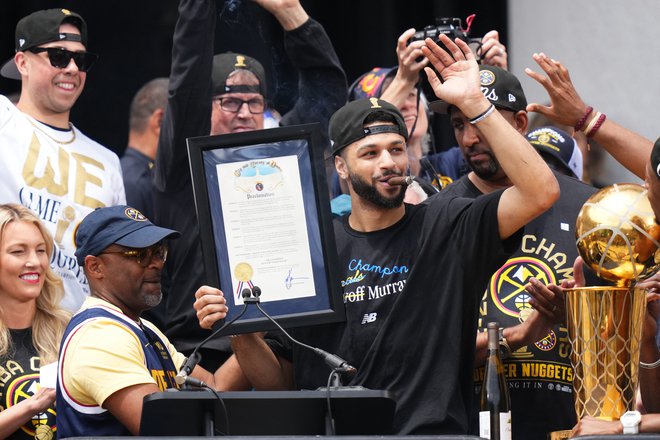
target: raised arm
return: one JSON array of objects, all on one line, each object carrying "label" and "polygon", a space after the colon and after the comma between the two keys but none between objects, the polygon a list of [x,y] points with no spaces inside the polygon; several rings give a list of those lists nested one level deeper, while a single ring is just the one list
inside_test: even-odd
[{"label": "raised arm", "polygon": [[155,187],[161,191],[178,191],[190,180],[190,174],[187,170],[188,159],[186,138],[210,134],[211,106],[212,101],[211,82],[214,37],[216,23],[215,2],[210,0],[181,0],[178,9],[179,16],[174,32],[168,103],[161,126],[154,176]]},{"label": "raised arm", "polygon": [[[533,58],[546,75],[540,74],[528,68],[525,69],[526,74],[541,84],[547,91],[551,102],[548,107],[537,103],[532,103],[527,106],[527,111],[540,113],[556,123],[573,127],[578,126],[586,133],[596,125],[597,110],[595,109],[587,116],[587,106],[578,93],[571,80],[568,70],[559,62],[542,53],[534,54]],[[618,124],[608,117],[596,131],[592,138],[603,146],[618,162],[643,180],[645,176],[645,166],[650,156],[653,143],[644,137]]]},{"label": "raised arm", "polygon": [[299,0],[254,0],[261,6],[272,14],[285,29],[284,44],[289,59],[298,72],[298,96],[293,108],[283,116],[282,125],[288,125],[317,122],[322,124],[321,132],[325,138],[330,116],[345,103],[347,92],[346,77],[330,40],[322,26],[316,21],[308,16],[300,4]]},{"label": "raised arm", "polygon": [[475,124],[490,145],[494,154],[513,185],[503,192],[498,207],[498,218],[500,238],[507,238],[534,218],[552,206],[559,196],[559,186],[553,174],[541,157],[520,133],[497,111],[488,112],[492,105],[480,91],[479,68],[473,55],[466,43],[458,38],[455,43],[442,34],[440,40],[452,52],[451,56],[430,39],[426,39],[426,44],[422,49],[443,80],[443,83],[432,69],[425,67],[429,81],[438,97],[461,110],[465,116],[471,119],[488,114]]}]

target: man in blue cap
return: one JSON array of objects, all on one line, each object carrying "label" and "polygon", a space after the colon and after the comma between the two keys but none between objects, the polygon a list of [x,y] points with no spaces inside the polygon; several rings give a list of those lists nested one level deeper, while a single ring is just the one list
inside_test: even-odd
[{"label": "man in blue cap", "polygon": [[[80,223],[75,235],[76,257],[89,280],[91,295],[71,320],[65,332],[60,353],[57,390],[58,432],[59,437],[129,435],[139,433],[143,396],[178,386],[174,380],[185,359],[174,347],[156,326],[140,318],[141,313],[157,305],[161,299],[161,271],[167,257],[167,240],[180,237],[179,232],[154,225],[139,211],[126,205],[96,209]],[[198,366],[190,375],[215,388],[222,388],[220,369],[214,375]],[[228,310],[221,300],[215,310],[221,320]],[[217,289],[204,286],[199,291],[210,291],[222,295]]]}]

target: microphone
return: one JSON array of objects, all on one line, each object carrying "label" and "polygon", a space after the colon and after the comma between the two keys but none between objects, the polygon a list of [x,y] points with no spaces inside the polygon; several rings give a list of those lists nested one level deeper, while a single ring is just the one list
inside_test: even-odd
[{"label": "microphone", "polygon": [[312,351],[321,357],[324,361],[332,370],[340,373],[346,378],[351,379],[357,374],[357,368],[351,365],[345,360],[339,356],[328,352],[319,348],[308,345],[297,340],[284,330],[278,322],[273,318],[261,307],[259,297],[261,294],[261,289],[257,286],[252,287],[252,297],[246,299],[246,304],[249,299],[251,304],[255,304],[259,311],[277,327],[289,340],[297,345]]}]

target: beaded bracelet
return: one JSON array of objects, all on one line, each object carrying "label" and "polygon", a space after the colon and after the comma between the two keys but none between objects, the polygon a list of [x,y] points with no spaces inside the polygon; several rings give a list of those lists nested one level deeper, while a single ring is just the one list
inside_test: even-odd
[{"label": "beaded bracelet", "polygon": [[654,369],[660,366],[660,359],[659,359],[652,363],[650,363],[640,362],[640,367],[646,369]]},{"label": "beaded bracelet", "polygon": [[575,131],[580,131],[584,126],[588,117],[592,112],[594,107],[588,106],[584,114],[578,121],[575,125],[574,127]]},{"label": "beaded bracelet", "polygon": [[489,108],[481,114],[469,120],[469,123],[474,125],[475,124],[483,120],[489,116],[495,109],[494,105],[490,104]]},{"label": "beaded bracelet", "polygon": [[591,130],[588,130],[586,134],[587,138],[589,138],[593,137],[604,122],[606,119],[606,115],[601,113],[599,113],[599,117],[598,115],[597,121]]}]

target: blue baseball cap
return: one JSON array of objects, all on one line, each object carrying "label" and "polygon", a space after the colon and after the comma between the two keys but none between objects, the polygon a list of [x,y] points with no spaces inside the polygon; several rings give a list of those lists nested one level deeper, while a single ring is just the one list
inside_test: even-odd
[{"label": "blue baseball cap", "polygon": [[87,255],[97,256],[109,246],[115,244],[133,248],[143,248],[151,246],[166,238],[178,238],[181,234],[177,231],[156,226],[137,209],[123,205],[99,208],[87,215],[78,226],[75,235],[76,250],[75,255],[80,266],[84,266],[84,260]]},{"label": "blue baseball cap", "polygon": [[550,156],[556,159],[563,168],[574,177],[581,180],[583,175],[583,159],[582,154],[575,139],[568,133],[555,127],[549,126],[545,126],[536,129],[526,135],[527,140],[531,143],[542,156]]}]

